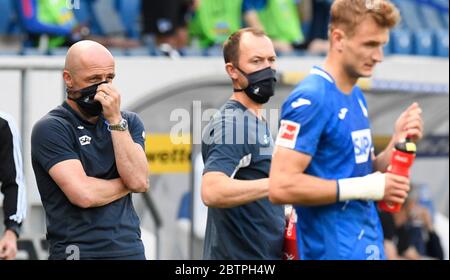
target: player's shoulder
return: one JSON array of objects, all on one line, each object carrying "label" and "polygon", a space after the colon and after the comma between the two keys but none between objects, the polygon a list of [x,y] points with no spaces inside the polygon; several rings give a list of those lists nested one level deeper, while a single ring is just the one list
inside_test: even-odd
[{"label": "player's shoulder", "polygon": [[65,117],[59,112],[58,108],[56,109],[51,111],[45,115],[35,123],[34,127],[42,127],[50,126],[63,125]]},{"label": "player's shoulder", "polygon": [[304,80],[300,82],[294,90],[293,93],[296,94],[307,96],[311,98],[318,99],[324,99],[328,92],[333,89],[334,79],[324,70],[320,68],[315,66],[310,71],[308,76],[306,76]]},{"label": "player's shoulder", "polygon": [[134,112],[125,110],[124,110],[122,111],[121,112],[121,113],[123,117],[132,118],[139,118],[138,114]]},{"label": "player's shoulder", "polygon": [[321,76],[317,74],[311,73],[302,81],[297,85],[288,98],[283,106],[286,108],[289,106],[295,109],[304,105],[308,105],[321,106],[325,105],[329,100],[328,96],[330,96],[329,92],[332,89],[330,81]]},{"label": "player's shoulder", "polygon": [[363,91],[358,85],[355,85],[353,90],[353,94],[355,94],[355,96],[359,99],[363,100],[365,103],[365,99]]},{"label": "player's shoulder", "polygon": [[[233,100],[228,100],[222,107],[211,116],[208,124],[204,130],[203,138],[208,140],[204,143],[220,143],[226,135],[234,137],[236,131],[243,131],[248,124],[248,119],[253,117],[249,111],[242,104],[237,101]],[[211,137],[215,141],[210,141]]]},{"label": "player's shoulder", "polygon": [[238,113],[247,111],[247,108],[238,101],[237,100],[233,100],[229,99],[220,109],[220,111],[224,113],[229,113],[233,114],[234,113]]},{"label": "player's shoulder", "polygon": [[212,123],[217,124],[221,123],[222,124],[231,124],[231,123],[239,125],[245,116],[251,116],[250,112],[248,111],[246,107],[239,102],[235,100],[228,100],[212,118]]},{"label": "player's shoulder", "polygon": [[34,124],[32,133],[32,137],[38,135],[52,135],[54,134],[59,135],[62,131],[66,131],[68,127],[71,127],[71,123],[68,114],[66,113],[66,109],[61,106],[57,107],[45,115]]}]

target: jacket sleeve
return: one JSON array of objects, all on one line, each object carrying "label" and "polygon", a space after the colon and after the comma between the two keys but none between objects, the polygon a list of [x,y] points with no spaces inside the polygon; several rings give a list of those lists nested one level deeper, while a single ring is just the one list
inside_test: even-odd
[{"label": "jacket sleeve", "polygon": [[10,119],[6,119],[0,118],[0,175],[1,191],[4,196],[3,204],[4,220],[5,228],[13,230],[18,236],[19,234],[21,224],[26,214],[26,197],[23,171],[22,158],[20,147],[20,140],[16,126]]}]

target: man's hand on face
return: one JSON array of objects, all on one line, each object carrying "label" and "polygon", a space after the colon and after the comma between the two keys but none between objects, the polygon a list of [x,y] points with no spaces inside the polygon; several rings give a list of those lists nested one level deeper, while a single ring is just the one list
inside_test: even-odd
[{"label": "man's hand on face", "polygon": [[103,110],[103,114],[106,120],[111,124],[118,124],[122,118],[121,116],[120,109],[121,96],[114,86],[110,83],[100,85],[97,89],[97,93],[94,99],[98,101],[102,104]]}]

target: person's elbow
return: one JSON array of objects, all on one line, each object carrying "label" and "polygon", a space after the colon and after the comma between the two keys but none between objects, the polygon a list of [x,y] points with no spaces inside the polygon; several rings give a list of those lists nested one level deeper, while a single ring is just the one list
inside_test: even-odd
[{"label": "person's elbow", "polygon": [[144,193],[148,191],[149,189],[149,181],[147,177],[143,177],[141,178],[134,178],[133,180],[127,187],[131,192],[136,193]]},{"label": "person's elbow", "polygon": [[214,180],[209,180],[204,178],[202,184],[201,191],[201,195],[203,203],[208,207],[218,208],[222,208],[226,206],[223,199],[221,199],[221,195],[219,191],[220,187],[218,181]]},{"label": "person's elbow", "polygon": [[283,176],[275,176],[271,175],[269,179],[269,200],[274,204],[285,204],[289,202],[286,199],[286,191],[285,191],[287,187],[286,180],[283,180]]},{"label": "person's elbow", "polygon": [[52,169],[49,173],[53,176],[57,176],[56,179],[59,183],[58,185],[63,192],[68,201],[73,205],[77,207],[85,209],[94,207],[96,203],[96,199],[95,194],[90,190],[93,189],[89,187],[89,181],[87,176],[76,176],[62,180],[58,177],[61,173]]},{"label": "person's elbow", "polygon": [[95,200],[93,196],[93,195],[86,191],[82,191],[75,194],[68,196],[69,201],[74,205],[80,208],[85,209],[91,208],[95,207]]},{"label": "person's elbow", "polygon": [[213,191],[211,190],[211,186],[209,186],[206,184],[202,184],[202,188],[201,195],[202,200],[205,206],[210,207],[215,207],[218,205],[218,201],[217,196],[215,196]]},{"label": "person's elbow", "polygon": [[269,200],[274,204],[283,204],[283,198],[282,191],[280,191],[280,187],[279,182],[271,178],[269,180]]}]

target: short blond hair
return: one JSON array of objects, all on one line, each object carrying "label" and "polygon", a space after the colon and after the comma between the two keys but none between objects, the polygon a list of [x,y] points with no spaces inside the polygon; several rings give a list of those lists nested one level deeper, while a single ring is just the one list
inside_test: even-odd
[{"label": "short blond hair", "polygon": [[387,0],[335,0],[332,5],[330,15],[330,19],[329,32],[336,28],[340,28],[349,36],[353,36],[357,27],[363,20],[369,16],[373,18],[380,27],[385,27],[391,29],[399,23],[400,19],[400,13],[393,3]]}]

